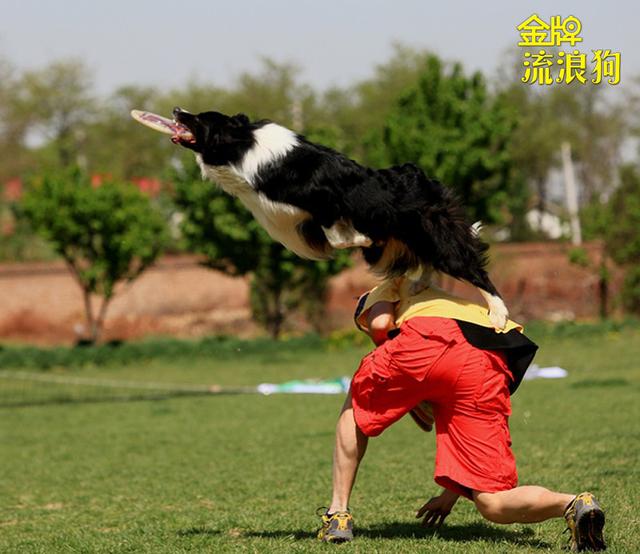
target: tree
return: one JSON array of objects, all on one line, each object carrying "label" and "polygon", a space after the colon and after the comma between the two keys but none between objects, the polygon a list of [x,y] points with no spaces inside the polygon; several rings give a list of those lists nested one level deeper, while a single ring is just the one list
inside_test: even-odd
[{"label": "tree", "polygon": [[501,92],[502,96],[514,115],[517,123],[513,131],[509,147],[514,166],[515,180],[518,184],[510,198],[512,219],[509,226],[512,240],[529,240],[534,236],[526,221],[526,212],[535,205],[541,216],[548,210],[548,191],[547,183],[551,169],[557,164],[560,147],[559,137],[561,130],[560,124],[553,111],[546,95],[534,92],[533,88],[528,88],[521,83],[518,76],[518,81]]},{"label": "tree", "polygon": [[[31,183],[21,203],[20,212],[38,232],[51,242],[57,253],[63,258],[82,291],[90,340],[96,343],[102,331],[108,305],[113,298],[118,284],[133,281],[154,262],[161,252],[167,239],[167,229],[163,218],[151,205],[149,200],[133,185],[121,182],[105,182],[98,186],[92,186],[90,177],[77,168],[60,173],[48,175]],[[95,312],[92,302],[92,294],[102,297],[99,307]]]},{"label": "tree", "polygon": [[230,102],[233,106],[233,111],[243,111],[252,118],[269,119],[300,132],[307,127],[307,118],[312,116],[316,101],[315,95],[309,86],[299,81],[300,68],[292,64],[279,63],[264,57],[262,70],[256,74],[245,73],[240,76],[237,84],[230,97]]},{"label": "tree", "polygon": [[554,118],[559,128],[555,135],[556,152],[560,151],[560,143],[566,141],[570,143],[581,188],[580,202],[585,204],[595,200],[606,200],[618,185],[622,146],[629,132],[628,117],[628,108],[607,98],[604,87],[594,86],[570,85],[572,86],[554,87],[547,94],[547,101],[550,106],[550,117]]},{"label": "tree", "polygon": [[415,86],[429,56],[429,52],[417,50],[397,42],[393,47],[393,53],[387,61],[376,66],[372,76],[344,89],[335,87],[326,91],[319,102],[325,121],[332,121],[338,130],[335,147],[365,164],[380,163],[372,144],[376,142],[374,137],[381,132],[388,117],[394,108],[400,96],[408,89]]},{"label": "tree", "polygon": [[182,232],[188,247],[205,255],[206,265],[230,275],[250,275],[251,305],[254,319],[263,326],[273,338],[279,338],[287,317],[297,310],[303,310],[316,329],[322,330],[328,278],[349,265],[349,255],[342,251],[334,260],[315,262],[302,259],[271,239],[240,201],[228,195],[211,182],[202,180],[196,165],[192,160],[173,176],[176,204],[183,215]]},{"label": "tree", "polygon": [[597,270],[600,278],[600,311],[603,318],[608,315],[607,305],[609,274],[608,263],[612,260],[625,269],[625,277],[621,296],[623,307],[633,313],[640,314],[640,236],[637,231],[640,225],[640,171],[635,165],[624,165],[620,171],[620,185],[606,202],[594,199],[582,209],[580,213],[585,239],[601,241],[602,251],[598,264],[591,264],[584,250],[579,248],[575,249],[571,252],[571,261],[583,266]]},{"label": "tree", "polygon": [[521,79],[523,67],[521,53],[517,57],[506,58],[500,78],[500,88],[508,102],[517,113],[518,123],[511,146],[512,153],[520,174],[524,175],[536,195],[536,203],[541,212],[546,210],[549,193],[547,187],[550,171],[560,165],[560,151],[562,142],[569,142],[581,186],[580,202],[585,205],[594,200],[606,199],[616,187],[621,156],[621,149],[632,127],[637,99],[632,96],[621,101],[606,92],[605,88],[589,84],[583,85],[576,81],[570,85],[543,87],[534,87],[522,84]]},{"label": "tree", "polygon": [[229,89],[223,89],[214,85],[200,83],[193,81],[179,89],[170,91],[159,98],[156,105],[161,113],[169,113],[175,105],[194,113],[213,110],[229,114],[243,112],[252,119],[269,119],[300,132],[309,127],[309,122],[323,121],[323,117],[319,112],[316,96],[309,86],[299,81],[300,70],[296,65],[288,63],[278,63],[268,58],[262,58],[262,68],[256,73],[245,72],[239,75],[234,86]]},{"label": "tree", "polygon": [[377,162],[381,165],[396,164],[412,161],[422,167],[428,175],[452,187],[467,205],[472,218],[490,222],[500,221],[509,189],[513,166],[508,147],[515,124],[515,118],[501,96],[491,97],[484,79],[479,72],[467,77],[458,63],[448,68],[434,55],[429,56],[416,84],[401,95],[390,115],[378,140]]},{"label": "tree", "polygon": [[118,179],[131,179],[137,177],[160,177],[165,173],[166,168],[175,152],[175,147],[166,137],[155,133],[133,121],[129,116],[131,109],[142,109],[166,114],[158,108],[161,103],[160,95],[155,89],[147,87],[127,86],[120,88],[104,102],[102,109],[93,116],[91,123],[86,126],[86,138],[83,147],[87,168],[93,173],[110,175]]},{"label": "tree", "polygon": [[609,203],[610,223],[606,231],[606,237],[607,251],[615,262],[626,267],[625,280],[622,293],[624,306],[633,313],[640,314],[640,235],[637,231],[640,227],[640,172],[636,167],[626,166],[621,169],[620,176],[620,186],[613,194]]},{"label": "tree", "polygon": [[0,164],[0,184],[21,174],[30,164],[31,160],[26,145],[26,136],[31,123],[32,115],[25,111],[20,109],[20,80],[11,64],[0,58],[0,149],[2,153],[2,164]]},{"label": "tree", "polygon": [[25,72],[19,81],[20,97],[17,109],[30,117],[31,130],[35,130],[41,136],[45,151],[50,150],[51,157],[50,164],[56,167],[68,167],[83,162],[81,145],[86,137],[84,128],[95,111],[95,102],[91,92],[91,78],[89,70],[81,61],[69,60],[53,63],[39,70]]}]

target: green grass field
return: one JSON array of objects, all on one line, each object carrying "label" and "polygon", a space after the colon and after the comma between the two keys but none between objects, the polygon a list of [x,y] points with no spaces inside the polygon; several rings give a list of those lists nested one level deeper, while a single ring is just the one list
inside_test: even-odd
[{"label": "green grass field", "polygon": [[[342,396],[242,395],[174,398],[159,400],[55,403],[0,408],[0,553],[110,552],[326,552],[336,547],[341,552],[464,552],[472,553],[537,552],[565,548],[567,538],[561,520],[530,526],[499,526],[483,522],[470,503],[461,500],[439,533],[421,529],[414,518],[415,510],[438,490],[432,480],[434,439],[405,419],[371,442],[351,501],[358,536],[353,544],[337,546],[317,544],[314,538],[319,522],[313,511],[329,501],[333,429]],[[541,345],[538,364],[564,366],[571,374],[564,380],[538,380],[525,383],[513,399],[512,434],[521,483],[535,483],[568,492],[590,490],[598,495],[607,513],[606,535],[612,552],[640,552],[640,487],[638,483],[640,450],[640,328],[628,324],[622,328],[595,326],[562,333],[532,327],[532,335]],[[124,365],[107,363],[76,369],[51,368],[58,374],[189,383],[252,384],[310,377],[335,377],[353,372],[365,346],[324,346],[317,341],[309,345],[237,348],[232,353],[147,358]]]}]

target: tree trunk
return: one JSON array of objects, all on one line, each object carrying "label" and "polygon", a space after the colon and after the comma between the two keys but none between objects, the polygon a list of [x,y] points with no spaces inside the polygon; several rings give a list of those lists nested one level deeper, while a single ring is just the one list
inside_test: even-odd
[{"label": "tree trunk", "polygon": [[104,327],[104,323],[108,306],[112,298],[111,296],[103,297],[97,316],[94,314],[93,305],[91,299],[91,292],[83,287],[83,296],[87,329],[84,338],[94,344],[98,342],[102,333]]},{"label": "tree trunk", "polygon": [[104,323],[108,306],[111,300],[112,296],[105,296],[102,301],[100,309],[92,330],[92,342],[97,343],[103,331],[104,327]]},{"label": "tree trunk", "polygon": [[537,208],[539,212],[539,220],[538,222],[539,230],[542,229],[544,213],[546,212],[547,206],[547,196],[546,177],[544,178],[539,178],[536,180],[537,200]]},{"label": "tree trunk", "polygon": [[282,307],[282,296],[280,288],[279,289],[269,291],[273,298],[273,304],[267,315],[267,329],[272,339],[276,340],[279,339],[284,321],[284,311]]},{"label": "tree trunk", "polygon": [[606,320],[609,315],[608,305],[609,291],[609,272],[607,266],[606,244],[603,243],[601,250],[598,287],[599,291],[599,315],[602,320]]},{"label": "tree trunk", "polygon": [[85,288],[82,288],[86,322],[87,328],[85,332],[85,339],[95,343],[94,335],[94,331],[95,323],[92,304],[91,299],[91,294],[89,290]]}]

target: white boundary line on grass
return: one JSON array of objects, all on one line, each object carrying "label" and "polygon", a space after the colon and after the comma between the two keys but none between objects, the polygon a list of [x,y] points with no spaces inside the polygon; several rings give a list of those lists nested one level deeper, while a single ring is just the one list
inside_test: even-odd
[{"label": "white boundary line on grass", "polygon": [[48,374],[25,371],[0,370],[0,378],[47,383],[90,386],[139,390],[154,390],[158,391],[211,394],[238,393],[258,393],[257,387],[224,387],[220,385],[190,385],[170,383],[152,382],[121,381],[110,379],[99,379]]}]

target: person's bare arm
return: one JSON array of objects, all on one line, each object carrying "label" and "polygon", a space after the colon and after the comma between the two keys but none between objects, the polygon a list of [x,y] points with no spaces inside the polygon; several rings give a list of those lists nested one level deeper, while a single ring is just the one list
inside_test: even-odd
[{"label": "person's bare arm", "polygon": [[388,338],[387,332],[395,327],[395,304],[387,301],[381,301],[375,303],[369,310],[367,316],[368,333],[376,345],[384,343]]}]

